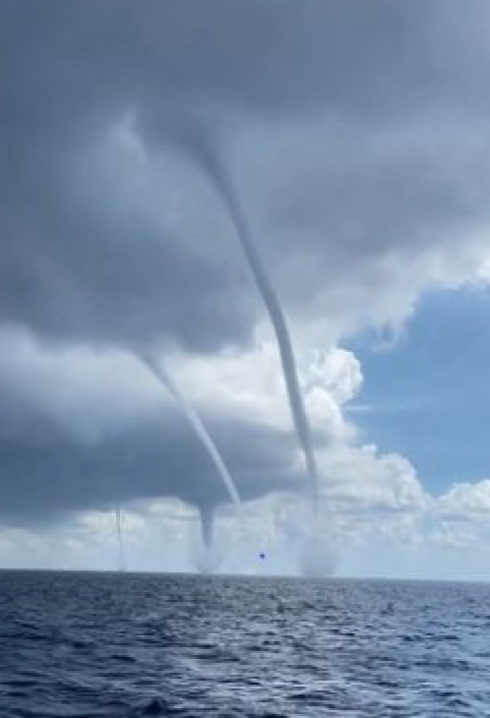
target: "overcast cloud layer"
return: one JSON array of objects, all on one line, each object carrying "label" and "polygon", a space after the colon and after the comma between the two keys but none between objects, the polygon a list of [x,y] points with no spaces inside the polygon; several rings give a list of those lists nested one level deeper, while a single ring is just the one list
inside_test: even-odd
[{"label": "overcast cloud layer", "polygon": [[490,61],[487,33],[490,11],[487,0],[425,2],[294,0],[219,0],[42,2],[0,1],[0,522],[19,527],[124,503],[166,497],[199,506],[214,506],[227,498],[204,453],[169,398],[133,355],[142,347],[158,347],[206,421],[246,499],[305,490],[304,473],[292,431],[280,371],[264,308],[245,264],[226,208],[186,143],[190,132],[207,137],[226,165],[290,320],[324,476],[325,503],[346,517],[354,511],[412,512],[433,518],[468,502],[456,486],[436,508],[406,457],[385,457],[365,446],[343,411],[362,385],[362,370],[353,354],[336,348],[365,328],[399,329],[426,290],[487,281],[490,256],[490,132],[488,128]]}]

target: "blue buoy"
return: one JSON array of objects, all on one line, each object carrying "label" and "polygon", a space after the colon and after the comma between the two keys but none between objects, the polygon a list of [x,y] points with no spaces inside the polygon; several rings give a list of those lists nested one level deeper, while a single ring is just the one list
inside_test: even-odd
[{"label": "blue buoy", "polygon": [[261,560],[265,559],[265,553],[261,552],[259,555],[259,556]]}]

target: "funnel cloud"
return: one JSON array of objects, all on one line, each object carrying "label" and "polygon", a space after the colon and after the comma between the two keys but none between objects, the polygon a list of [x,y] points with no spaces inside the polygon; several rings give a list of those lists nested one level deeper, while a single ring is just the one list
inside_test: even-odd
[{"label": "funnel cloud", "polygon": [[264,262],[260,255],[246,217],[232,187],[231,180],[219,158],[218,149],[212,146],[204,134],[205,128],[194,127],[187,132],[184,123],[180,128],[180,137],[193,160],[197,162],[211,180],[229,213],[248,264],[268,312],[276,336],[292,419],[299,443],[303,453],[310,486],[310,491],[315,512],[318,498],[319,480],[317,466],[312,446],[311,432],[298,377],[295,358],[287,322],[276,292],[271,282]]}]

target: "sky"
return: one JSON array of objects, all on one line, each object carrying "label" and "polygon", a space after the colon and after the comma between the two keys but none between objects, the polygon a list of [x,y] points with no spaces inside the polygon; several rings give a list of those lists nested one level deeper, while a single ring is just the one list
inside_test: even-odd
[{"label": "sky", "polygon": [[[202,559],[200,513],[214,515],[214,564],[226,573],[295,573],[311,521],[307,476],[289,410],[274,331],[242,250],[226,199],[202,159],[211,156],[224,170],[280,300],[289,326],[320,476],[316,547],[336,575],[415,578],[490,579],[490,453],[487,448],[490,280],[490,172],[488,4],[487,0],[375,1],[284,0],[90,1],[79,3],[0,0],[0,568],[115,569],[118,560],[115,509],[122,507],[125,563],[132,570],[193,571]],[[177,405],[139,358],[146,351],[158,356],[203,421],[234,478],[244,506],[239,518],[215,468]]]}]

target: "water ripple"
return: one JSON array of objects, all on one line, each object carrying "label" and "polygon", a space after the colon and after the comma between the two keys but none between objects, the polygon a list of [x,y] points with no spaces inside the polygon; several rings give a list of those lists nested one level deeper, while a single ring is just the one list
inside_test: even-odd
[{"label": "water ripple", "polygon": [[380,718],[391,716],[487,716],[490,704],[488,639],[490,586],[480,585],[360,581],[313,581],[177,576],[0,572],[0,716],[7,718],[97,718],[137,718],[147,716],[250,716],[275,717],[348,716]]}]

